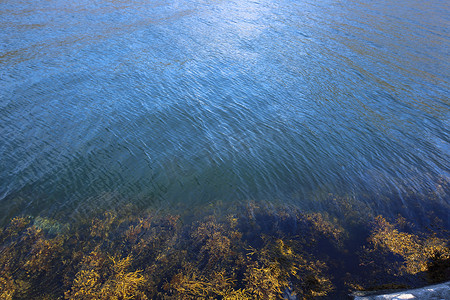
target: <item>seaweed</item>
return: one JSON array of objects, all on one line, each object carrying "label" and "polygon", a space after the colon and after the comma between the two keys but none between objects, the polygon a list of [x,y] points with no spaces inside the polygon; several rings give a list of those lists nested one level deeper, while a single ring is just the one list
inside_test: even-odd
[{"label": "seaweed", "polygon": [[[390,222],[384,217],[360,219],[348,228],[362,228],[366,235],[355,237],[331,213],[303,212],[296,208],[278,207],[265,208],[250,200],[234,210],[212,205],[187,214],[158,214],[153,211],[144,211],[128,206],[121,210],[109,211],[68,224],[46,217],[15,217],[0,232],[0,299],[267,299],[282,299],[290,295],[302,299],[321,297],[335,297],[346,288],[364,290],[386,287],[407,287],[416,282],[437,282],[448,280],[450,255],[445,226],[433,215],[436,226],[420,231],[404,217],[399,216],[395,222]],[[195,218],[191,214],[204,216]]]},{"label": "seaweed", "polygon": [[[380,215],[375,218],[375,227],[369,240],[373,247],[392,253],[398,256],[403,260],[398,272],[400,274],[406,273],[411,274],[415,274],[427,271],[430,260],[438,254],[444,258],[450,258],[450,250],[447,245],[448,241],[442,238],[439,238],[433,235],[423,236],[398,230],[399,225],[390,223]],[[400,225],[405,221],[400,218]]]}]

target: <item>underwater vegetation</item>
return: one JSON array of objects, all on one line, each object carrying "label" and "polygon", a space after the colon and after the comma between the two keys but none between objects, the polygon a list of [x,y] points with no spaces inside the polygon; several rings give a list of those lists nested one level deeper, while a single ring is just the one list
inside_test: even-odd
[{"label": "underwater vegetation", "polygon": [[0,299],[283,299],[286,294],[295,295],[297,299],[330,298],[345,298],[349,291],[416,286],[450,279],[450,261],[449,234],[438,218],[433,219],[436,226],[420,230],[400,216],[394,219],[368,214],[356,219],[353,204],[345,199],[336,199],[352,222],[339,220],[330,213],[307,213],[294,208],[280,207],[266,208],[254,202],[242,203],[232,211],[221,213],[214,206],[202,208],[195,212],[196,217],[179,214],[165,214],[139,210],[130,206],[117,210],[107,211],[96,216],[67,224],[49,218],[24,216],[13,218],[8,225],[0,229]]}]

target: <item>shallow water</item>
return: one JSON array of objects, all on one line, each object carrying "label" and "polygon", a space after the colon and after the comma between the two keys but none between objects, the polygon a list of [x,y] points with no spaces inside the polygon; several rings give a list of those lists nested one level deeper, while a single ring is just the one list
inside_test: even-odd
[{"label": "shallow water", "polygon": [[[394,214],[400,209],[419,221],[428,209],[450,205],[449,191],[440,186],[449,179],[449,60],[449,10],[445,1],[301,1],[241,0],[219,1],[31,1],[7,0],[0,3],[0,201],[2,222],[17,214],[83,214],[94,208],[107,208],[129,202],[145,207],[165,208],[177,205],[195,206],[217,200],[248,200],[289,203],[307,210],[324,210],[323,198],[330,193],[348,195],[360,199],[376,213]],[[444,209],[441,213],[448,226],[449,214]]]}]

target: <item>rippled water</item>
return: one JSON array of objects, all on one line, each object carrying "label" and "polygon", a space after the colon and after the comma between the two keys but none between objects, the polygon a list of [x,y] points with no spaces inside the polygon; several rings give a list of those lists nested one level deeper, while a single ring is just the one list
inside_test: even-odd
[{"label": "rippled water", "polygon": [[[449,191],[439,189],[439,183],[449,179],[450,134],[449,73],[449,9],[446,1],[366,1],[292,1],[288,0],[168,1],[5,0],[0,2],[0,202],[2,219],[21,213],[56,213],[62,211],[84,212],[96,207],[131,202],[144,206],[169,207],[179,202],[195,205],[216,200],[238,200],[279,201],[310,209],[321,209],[321,196],[331,193],[366,197],[369,205],[379,212],[388,212],[394,206],[408,207],[419,204],[426,212],[428,202],[419,197],[405,197],[412,193],[421,195],[435,190],[441,204],[449,205]],[[390,196],[391,202],[381,201],[382,195]]]}]

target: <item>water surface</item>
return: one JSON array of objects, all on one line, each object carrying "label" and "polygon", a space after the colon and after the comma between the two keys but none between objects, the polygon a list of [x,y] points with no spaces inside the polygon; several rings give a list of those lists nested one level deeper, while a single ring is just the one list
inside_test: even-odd
[{"label": "water surface", "polygon": [[[58,0],[38,1],[5,0],[0,3],[0,216],[3,221],[16,214],[35,214],[84,213],[92,209],[131,202],[146,207],[170,207],[181,202],[189,206],[215,201],[248,200],[293,204],[306,210],[321,210],[326,194],[342,194],[361,199],[377,213],[394,214],[399,210],[414,215],[417,220],[431,207],[450,205],[449,191],[441,187],[449,179],[449,69],[449,11],[446,1],[337,1],[245,0],[215,1],[85,1]],[[450,219],[448,211],[442,211],[444,218]]]}]

